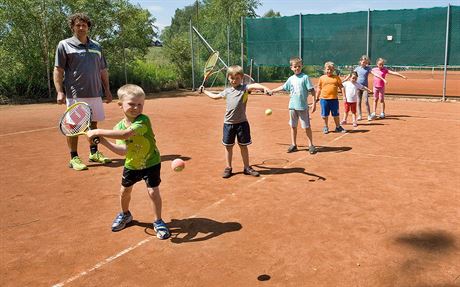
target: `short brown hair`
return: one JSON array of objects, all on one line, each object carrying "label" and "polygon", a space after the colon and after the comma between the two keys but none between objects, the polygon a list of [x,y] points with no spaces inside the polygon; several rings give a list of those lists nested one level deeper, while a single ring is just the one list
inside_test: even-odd
[{"label": "short brown hair", "polygon": [[239,75],[243,76],[244,78],[244,72],[242,67],[238,65],[232,65],[234,66],[230,66],[227,71],[227,74],[232,76]]},{"label": "short brown hair", "polygon": [[290,64],[291,66],[295,64],[299,64],[300,62],[300,65],[303,65],[303,62],[301,58],[299,57],[291,57],[289,63],[290,61]]},{"label": "short brown hair", "polygon": [[126,84],[119,88],[117,92],[117,95],[120,101],[123,101],[126,96],[144,97],[145,99],[145,93],[141,87],[137,85],[131,84]]},{"label": "short brown hair", "polygon": [[76,21],[79,20],[85,22],[88,26],[89,29],[92,25],[90,17],[84,13],[76,13],[69,16],[68,20],[68,24],[71,30],[75,24]]}]

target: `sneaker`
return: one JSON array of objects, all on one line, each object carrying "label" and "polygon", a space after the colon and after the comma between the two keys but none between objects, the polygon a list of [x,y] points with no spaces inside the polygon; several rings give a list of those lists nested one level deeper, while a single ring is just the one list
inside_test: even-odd
[{"label": "sneaker", "polygon": [[358,126],[357,122],[353,122],[353,127],[357,127]]},{"label": "sneaker", "polygon": [[112,162],[112,160],[104,155],[102,152],[98,151],[93,154],[90,154],[89,157],[89,161],[94,162],[103,163],[103,164]]},{"label": "sneaker", "polygon": [[315,146],[311,145],[312,146],[309,146],[308,150],[310,154],[315,154],[317,151]]},{"label": "sneaker", "polygon": [[336,126],[335,132],[346,133],[346,131],[342,126],[338,126],[337,128]]},{"label": "sneaker", "polygon": [[357,120],[360,121],[362,120],[362,116],[360,115],[358,115]]},{"label": "sneaker", "polygon": [[367,119],[368,121],[372,121],[372,116],[370,115],[368,115]]},{"label": "sneaker", "polygon": [[112,226],[111,228],[113,232],[116,232],[121,230],[125,228],[127,224],[131,222],[133,218],[129,210],[127,213],[122,212],[118,213],[112,224]]},{"label": "sneaker", "polygon": [[75,170],[79,171],[83,170],[87,170],[88,168],[81,160],[79,156],[74,156],[69,162],[69,167],[74,169]]},{"label": "sneaker", "polygon": [[224,170],[222,177],[224,178],[228,178],[232,176],[232,168],[228,167],[227,166]]},{"label": "sneaker", "polygon": [[347,123],[346,120],[343,120],[339,123],[342,125],[346,124]]},{"label": "sneaker", "polygon": [[168,239],[170,236],[170,232],[167,226],[162,219],[156,220],[158,221],[153,222],[153,226],[156,233],[156,237],[161,240]]},{"label": "sneaker", "polygon": [[290,153],[298,151],[298,149],[296,145],[290,145],[287,151],[287,153]]},{"label": "sneaker", "polygon": [[380,115],[380,118],[383,119],[385,118],[385,113],[382,112]]},{"label": "sneaker", "polygon": [[256,177],[258,177],[260,175],[259,172],[255,171],[250,165],[249,167],[245,168],[243,172],[244,172],[245,175],[250,175]]},{"label": "sneaker", "polygon": [[330,133],[329,132],[329,130],[327,126],[326,125],[323,129],[323,133],[326,134]]},{"label": "sneaker", "polygon": [[376,119],[376,117],[375,113],[372,113],[370,117],[371,117],[371,121],[372,120]]}]

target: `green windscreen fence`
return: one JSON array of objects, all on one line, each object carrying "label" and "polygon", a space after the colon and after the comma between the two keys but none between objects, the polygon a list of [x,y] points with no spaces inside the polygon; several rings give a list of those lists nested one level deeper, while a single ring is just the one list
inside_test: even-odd
[{"label": "green windscreen fence", "polygon": [[393,65],[431,66],[444,64],[446,44],[446,27],[449,31],[448,50],[448,65],[460,65],[460,6],[450,6],[449,23],[447,23],[448,7],[440,7],[425,9],[370,11],[334,14],[300,15],[285,17],[245,19],[245,34],[248,59],[253,59],[256,65],[271,66],[287,66],[291,56],[302,56],[305,65],[321,65],[327,61],[332,61],[339,65],[347,65],[356,64],[361,55],[367,54],[373,59],[380,57],[384,58]]}]

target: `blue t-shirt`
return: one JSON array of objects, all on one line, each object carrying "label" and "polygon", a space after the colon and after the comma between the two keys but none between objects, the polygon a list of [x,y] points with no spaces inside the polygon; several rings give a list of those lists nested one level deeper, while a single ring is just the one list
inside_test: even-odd
[{"label": "blue t-shirt", "polygon": [[290,76],[283,86],[283,89],[290,92],[289,109],[296,110],[306,110],[308,107],[308,100],[307,102],[308,91],[314,88],[307,75],[302,73]]},{"label": "blue t-shirt", "polygon": [[362,66],[359,66],[355,68],[354,71],[358,73],[358,77],[357,82],[362,85],[368,87],[368,76],[371,71],[372,70],[370,66],[367,66],[363,68]]}]

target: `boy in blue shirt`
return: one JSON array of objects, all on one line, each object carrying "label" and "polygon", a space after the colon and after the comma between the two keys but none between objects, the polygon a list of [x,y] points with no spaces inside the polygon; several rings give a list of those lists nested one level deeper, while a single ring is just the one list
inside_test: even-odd
[{"label": "boy in blue shirt", "polygon": [[312,132],[310,124],[309,107],[307,98],[309,92],[313,95],[312,112],[313,114],[316,109],[316,94],[314,88],[307,75],[302,72],[303,63],[301,58],[297,57],[290,58],[290,68],[294,73],[283,85],[271,91],[274,92],[285,90],[290,92],[289,110],[290,118],[289,124],[291,127],[291,144],[287,152],[290,153],[298,150],[296,141],[297,139],[297,126],[300,119],[301,127],[305,130],[308,140],[309,147],[308,150],[310,154],[316,153],[316,147],[313,145]]}]

